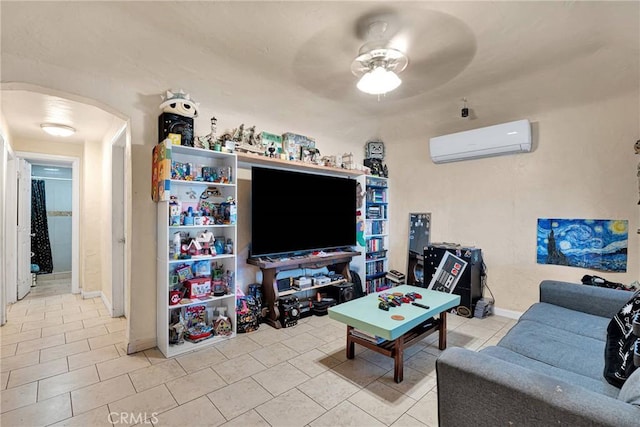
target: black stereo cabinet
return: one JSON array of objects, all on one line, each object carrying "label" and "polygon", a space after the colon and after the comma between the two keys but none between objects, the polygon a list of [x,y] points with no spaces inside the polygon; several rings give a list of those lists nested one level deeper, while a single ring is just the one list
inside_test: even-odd
[{"label": "black stereo cabinet", "polygon": [[461,302],[457,313],[466,317],[473,317],[475,306],[478,300],[482,297],[483,261],[481,249],[450,244],[433,244],[424,248],[424,282],[421,286],[430,289],[446,292],[451,292],[461,297]]}]

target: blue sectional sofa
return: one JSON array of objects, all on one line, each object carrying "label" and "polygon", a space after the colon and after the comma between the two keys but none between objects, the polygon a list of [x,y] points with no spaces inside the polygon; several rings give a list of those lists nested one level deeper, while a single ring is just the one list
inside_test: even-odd
[{"label": "blue sectional sofa", "polygon": [[636,369],[621,390],[607,383],[603,377],[605,341],[609,322],[631,296],[630,292],[555,281],[543,281],[540,285],[540,302],[533,305],[522,315],[518,322],[497,345],[475,352],[462,348],[451,347],[443,352],[436,362],[440,426],[481,425],[493,426],[497,425],[634,426],[640,426],[640,369]]}]

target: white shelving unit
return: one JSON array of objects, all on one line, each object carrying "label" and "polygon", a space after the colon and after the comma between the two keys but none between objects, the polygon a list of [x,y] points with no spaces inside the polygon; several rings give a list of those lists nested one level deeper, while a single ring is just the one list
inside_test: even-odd
[{"label": "white shelving unit", "polygon": [[[166,357],[170,357],[212,345],[217,342],[235,337],[236,333],[236,318],[235,314],[236,298],[237,256],[237,219],[225,224],[187,225],[170,225],[170,201],[158,201],[157,215],[157,346]],[[230,183],[205,182],[194,180],[166,179],[165,198],[168,196],[167,192],[181,203],[181,211],[186,211],[190,206],[196,213],[201,195],[208,187],[216,187],[221,194],[207,200],[217,204],[224,202],[230,197],[237,201],[237,158],[235,154],[226,153],[181,146],[171,146],[170,161],[187,164],[199,171],[206,167],[214,171],[230,172]],[[170,344],[169,328],[172,317],[180,312],[184,313],[191,307],[200,305],[213,309],[214,317],[218,317],[216,307],[225,307],[232,324],[232,333],[228,336],[214,336],[196,343],[185,340],[183,344]],[[179,287],[179,280],[175,269],[185,264],[190,266],[199,261],[208,261],[211,265],[212,275],[216,266],[225,273],[229,272],[233,277],[228,293],[223,296],[212,296],[200,299],[183,299],[177,304],[171,305],[169,301],[170,290],[174,287]],[[224,239],[226,248],[230,238],[232,252],[214,255],[199,256],[189,259],[172,259],[170,248],[174,244],[173,240],[176,232],[185,233],[192,237],[205,230],[210,231],[217,240]]]},{"label": "white shelving unit", "polygon": [[365,238],[364,283],[364,289],[367,294],[386,289],[391,286],[386,278],[386,273],[388,269],[389,226],[388,205],[388,178],[373,176],[365,176],[365,200],[364,204],[365,226],[364,234]]}]

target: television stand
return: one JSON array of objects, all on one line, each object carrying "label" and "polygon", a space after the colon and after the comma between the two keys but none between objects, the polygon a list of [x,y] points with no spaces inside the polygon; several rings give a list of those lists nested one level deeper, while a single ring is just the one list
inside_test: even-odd
[{"label": "television stand", "polygon": [[[330,252],[323,255],[309,255],[281,260],[272,257],[252,258],[247,259],[248,264],[256,266],[260,268],[262,272],[262,282],[264,298],[268,312],[265,320],[268,324],[277,329],[282,328],[279,319],[278,299],[280,295],[277,286],[276,277],[279,272],[298,269],[317,269],[326,267],[330,270],[342,275],[347,281],[351,282],[351,276],[349,270],[349,265],[353,257],[361,255],[359,252],[343,252]],[[307,290],[303,289],[300,292]]]}]

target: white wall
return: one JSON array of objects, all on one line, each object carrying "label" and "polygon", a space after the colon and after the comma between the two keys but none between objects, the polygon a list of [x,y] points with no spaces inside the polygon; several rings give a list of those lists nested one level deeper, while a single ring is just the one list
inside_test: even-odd
[{"label": "white wall", "polygon": [[83,293],[97,291],[102,291],[102,276],[105,265],[102,248],[103,244],[105,224],[103,212],[103,159],[102,141],[86,141],[84,145],[84,158],[85,166],[83,176],[84,192],[81,201],[82,210],[81,219],[82,228],[81,239],[83,243],[83,250],[81,260],[83,266],[82,283]]},{"label": "white wall", "polygon": [[[391,175],[391,267],[402,271],[406,269],[409,212],[432,212],[431,241],[443,241],[474,245],[482,249],[488,268],[488,283],[496,297],[498,307],[521,312],[538,300],[538,283],[546,278],[578,282],[586,274],[603,276],[609,280],[628,284],[639,277],[639,237],[636,233],[639,217],[636,166],[640,158],[633,155],[633,144],[638,139],[639,97],[637,91],[630,91],[628,95],[582,106],[552,110],[525,117],[532,121],[537,148],[531,153],[436,165],[431,162],[428,149],[428,137],[438,135],[428,131],[421,138],[396,141],[389,151],[388,163]],[[609,273],[570,267],[536,264],[536,234],[537,218],[629,219],[628,269],[626,273]],[[478,127],[496,123],[472,123]]]}]

